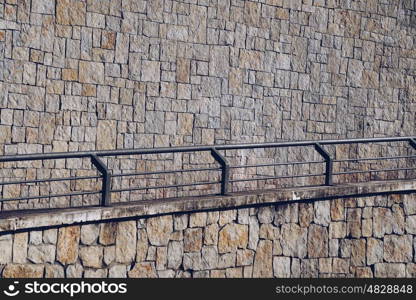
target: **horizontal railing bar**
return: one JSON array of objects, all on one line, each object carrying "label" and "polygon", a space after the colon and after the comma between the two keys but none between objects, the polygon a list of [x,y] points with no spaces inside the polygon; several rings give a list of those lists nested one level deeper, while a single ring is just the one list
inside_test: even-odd
[{"label": "horizontal railing bar", "polygon": [[162,174],[179,172],[183,173],[187,172],[206,171],[218,171],[222,169],[220,168],[202,168],[200,169],[193,169],[173,170],[158,171],[150,172],[144,172],[134,173],[118,174],[114,174],[110,176],[112,177],[116,177],[133,176],[152,175],[158,174]]},{"label": "horizontal railing bar", "polygon": [[332,174],[335,175],[341,175],[352,174],[361,173],[378,172],[386,172],[395,171],[412,170],[416,170],[416,168],[395,168],[393,169],[389,169],[371,170],[357,171],[353,171],[337,172]]},{"label": "horizontal railing bar", "polygon": [[[192,152],[211,151],[213,146],[185,146],[181,147],[173,147],[151,148],[135,149],[113,150],[88,151],[78,152],[63,152],[39,154],[9,155],[0,156],[0,162],[26,161],[35,160],[60,159],[81,158],[90,157],[91,155],[104,156],[120,156],[129,155],[152,154],[174,153],[187,152]],[[365,143],[392,142],[408,141],[416,137],[388,137],[386,138],[366,138],[350,139],[332,140],[310,141],[305,141],[264,143],[232,144],[214,146],[218,150],[235,150],[248,149],[267,148],[313,146],[318,142],[322,145],[337,145],[342,144]]]},{"label": "horizontal railing bar", "polygon": [[102,177],[103,176],[96,175],[98,176],[88,176],[76,177],[56,178],[42,179],[23,181],[18,181],[4,182],[0,182],[0,186],[3,185],[23,184],[33,183],[53,182],[61,181],[78,180],[94,179],[98,179]]},{"label": "horizontal railing bar", "polygon": [[120,189],[114,189],[110,191],[112,192],[124,192],[140,190],[156,189],[169,188],[174,188],[191,186],[204,185],[213,184],[217,184],[222,183],[219,181],[217,182],[204,182],[188,184],[172,185],[160,186],[142,187],[138,188]]},{"label": "horizontal railing bar", "polygon": [[37,199],[50,198],[63,197],[76,196],[94,194],[99,194],[102,192],[100,191],[87,191],[85,192],[72,193],[64,194],[56,194],[50,195],[34,196],[28,197],[12,198],[0,199],[0,202],[9,201],[15,201],[30,200]]},{"label": "horizontal railing bar", "polygon": [[311,161],[309,162],[297,162],[279,163],[262,164],[252,165],[244,165],[230,166],[231,170],[233,168],[244,168],[259,167],[276,166],[280,166],[280,165],[284,166],[284,165],[303,164],[307,164],[311,163],[312,164],[321,163],[325,163],[325,161]]},{"label": "horizontal railing bar", "polygon": [[397,159],[412,158],[416,158],[416,155],[412,155],[408,156],[403,156],[387,157],[383,157],[365,158],[361,158],[349,159],[345,159],[333,160],[333,162],[346,162],[353,161],[370,160],[388,160]]},{"label": "horizontal railing bar", "polygon": [[309,177],[324,176],[325,174],[323,173],[321,174],[305,174],[301,175],[285,176],[267,177],[262,178],[258,178],[244,179],[230,180],[231,184],[233,182],[237,182],[254,181],[262,180],[277,179],[296,178],[305,177]]}]

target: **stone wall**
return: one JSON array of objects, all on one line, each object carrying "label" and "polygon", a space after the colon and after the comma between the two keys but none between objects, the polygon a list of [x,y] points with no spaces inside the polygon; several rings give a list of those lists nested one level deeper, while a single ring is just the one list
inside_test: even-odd
[{"label": "stone wall", "polygon": [[[365,197],[339,198],[328,200],[281,203],[221,210],[216,209],[191,213],[169,213],[161,216],[141,217],[124,220],[48,228],[25,230],[21,232],[0,235],[0,268],[2,277],[195,277],[399,277],[416,277],[416,194],[394,194]],[[210,200],[224,205],[228,202],[220,198]],[[81,210],[77,219],[83,219]],[[54,220],[50,215],[46,220]],[[18,223],[25,224],[24,219]]]},{"label": "stone wall", "polygon": [[280,139],[299,140],[344,137],[414,135],[415,115],[416,29],[414,1],[267,0],[257,1],[227,0],[116,0],[0,0],[0,154],[26,153],[94,149],[153,147],[176,145],[275,141]]},{"label": "stone wall", "polygon": [[[0,155],[48,152],[273,141],[372,136],[415,135],[416,63],[415,38],[416,34],[414,1],[352,1],[268,0],[256,1],[226,0],[120,0],[0,0]],[[0,178],[11,181],[45,178],[97,175],[88,160],[69,160],[64,162],[9,163],[0,166]],[[207,153],[195,155],[184,154],[147,157],[137,157],[106,161],[113,173],[213,167],[214,163]],[[4,199],[95,190],[101,183],[92,180],[37,186],[0,186],[0,194]],[[309,149],[230,152],[232,164],[272,163],[276,160],[321,159]],[[136,177],[112,179],[114,188],[148,186],[158,182],[166,185],[201,182],[219,178],[219,172],[160,176],[150,178]],[[219,192],[218,185],[203,185],[189,190],[153,190],[135,193],[113,194],[113,201],[125,201]],[[232,169],[231,179],[243,179],[256,175],[265,177],[298,175],[302,172],[322,173],[323,165],[298,165],[290,168]],[[7,202],[0,210],[55,207],[98,203],[98,196],[66,198],[44,198],[23,202]],[[231,191],[293,185],[293,180],[233,183]],[[336,150],[341,153],[408,155],[408,146],[402,148],[366,150],[348,147]],[[296,178],[300,184],[322,184],[322,177]],[[342,167],[335,165],[335,171],[346,171],[345,163]],[[365,179],[370,174],[357,174]]]}]

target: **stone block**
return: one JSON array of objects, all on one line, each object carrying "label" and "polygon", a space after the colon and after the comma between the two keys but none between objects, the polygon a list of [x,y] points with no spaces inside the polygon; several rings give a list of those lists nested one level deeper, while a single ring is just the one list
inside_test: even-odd
[{"label": "stone block", "polygon": [[128,277],[131,278],[157,278],[157,275],[154,262],[143,262],[141,263],[136,263],[132,269],[128,272]]},{"label": "stone block", "polygon": [[308,232],[308,257],[312,258],[327,257],[328,255],[328,231],[326,227],[321,226],[313,224],[312,223],[309,227]]},{"label": "stone block", "polygon": [[0,240],[0,264],[7,264],[11,262],[12,260],[12,251],[13,245],[12,239],[6,239],[4,240]]},{"label": "stone block", "polygon": [[169,242],[170,236],[173,231],[173,219],[171,215],[166,215],[168,216],[163,216],[151,218],[147,221],[147,232],[149,240],[151,245],[158,246],[167,246],[168,242]]},{"label": "stone block", "polygon": [[80,226],[70,226],[68,227],[63,227],[58,230],[58,235],[57,250],[56,260],[64,265],[71,264],[75,263],[78,257],[78,249],[80,237]]},{"label": "stone block", "polygon": [[264,240],[260,240],[260,241],[256,250],[254,261],[253,270],[253,278],[269,278],[273,277],[273,272],[272,249],[273,245],[272,241]]},{"label": "stone block", "polygon": [[384,258],[386,262],[408,262],[412,261],[413,252],[412,251],[412,235],[405,235],[401,236],[397,235],[386,235],[384,238]]},{"label": "stone block", "polygon": [[104,65],[103,63],[95,62],[83,61],[79,61],[79,81],[82,83],[100,84],[104,84]]},{"label": "stone block", "polygon": [[100,224],[100,228],[99,243],[103,245],[110,245],[115,244],[117,228],[117,223],[110,222],[108,223],[104,223]]},{"label": "stone block", "polygon": [[160,82],[160,62],[154,61],[143,60],[141,66],[141,81],[148,82]]},{"label": "stone block", "polygon": [[77,25],[81,26],[85,25],[86,13],[86,5],[85,1],[73,0],[56,0],[56,20],[58,24],[67,25]]},{"label": "stone block", "polygon": [[201,251],[203,238],[203,234],[202,228],[190,228],[185,230],[184,235],[184,251],[187,252],[197,252]]},{"label": "stone block", "polygon": [[224,253],[233,252],[237,250],[237,248],[246,248],[248,243],[248,225],[232,224],[228,224],[222,228],[219,233],[218,249],[219,253]]},{"label": "stone block", "polygon": [[128,221],[124,222],[120,222],[117,224],[116,245],[116,261],[120,263],[128,264],[134,261],[136,257],[137,233],[137,227],[135,221]]},{"label": "stone block", "polygon": [[101,246],[88,246],[84,247],[81,247],[79,251],[79,256],[83,266],[86,267],[96,268],[100,268],[102,267],[103,255],[103,247]]},{"label": "stone block", "polygon": [[44,265],[24,264],[7,264],[3,270],[2,276],[5,278],[42,278],[44,274]]},{"label": "stone block", "polygon": [[376,278],[402,278],[406,276],[406,271],[405,264],[395,263],[376,263],[374,269],[375,269],[375,273],[374,274]]},{"label": "stone block", "polygon": [[14,234],[13,247],[13,262],[16,263],[26,263],[28,247],[28,238],[29,236],[27,232],[23,232],[21,233],[16,233]]},{"label": "stone block", "polygon": [[81,237],[81,243],[85,245],[90,245],[96,242],[98,238],[100,230],[100,228],[98,224],[91,224],[87,225],[83,225],[81,228],[81,234],[80,239]]},{"label": "stone block", "polygon": [[299,225],[290,223],[292,224],[286,224],[282,225],[281,230],[281,242],[284,256],[288,256],[292,257],[303,258],[307,255],[307,236],[308,228],[301,228]]},{"label": "stone block", "polygon": [[283,257],[275,256],[273,259],[273,273],[274,277],[281,278],[290,278],[291,276],[291,259],[288,257]]},{"label": "stone block", "polygon": [[100,120],[98,121],[97,130],[97,150],[104,150],[115,149],[116,147],[116,130],[117,130],[116,126],[117,122],[113,120]]},{"label": "stone block", "polygon": [[54,245],[30,245],[28,249],[28,260],[36,264],[45,263],[50,262],[48,263],[53,263],[55,260],[56,250],[56,246]]}]

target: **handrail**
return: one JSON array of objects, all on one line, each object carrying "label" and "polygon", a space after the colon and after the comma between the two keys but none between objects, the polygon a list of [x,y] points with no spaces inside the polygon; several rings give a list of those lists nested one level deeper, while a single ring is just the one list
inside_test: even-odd
[{"label": "handrail", "polygon": [[[82,158],[90,158],[91,163],[99,173],[99,176],[87,176],[45,179],[40,179],[4,182],[0,182],[0,186],[14,184],[42,183],[55,181],[93,179],[102,179],[101,191],[93,192],[89,191],[69,194],[35,196],[0,199],[0,204],[4,201],[25,200],[66,196],[96,194],[101,193],[100,206],[111,206],[111,193],[156,189],[187,187],[202,185],[220,184],[220,194],[225,195],[229,193],[229,188],[233,183],[263,180],[311,177],[324,177],[324,185],[333,185],[333,178],[336,176],[369,172],[371,177],[372,172],[385,172],[405,170],[415,170],[415,168],[406,167],[375,170],[375,169],[368,170],[333,172],[333,163],[348,162],[356,162],[368,160],[386,160],[416,157],[412,155],[387,157],[343,159],[335,160],[323,146],[349,144],[395,142],[408,142],[410,147],[416,150],[416,137],[381,137],[379,138],[367,138],[311,141],[289,141],[270,143],[262,143],[192,146],[134,149],[87,151],[78,152],[13,155],[0,156],[0,163],[40,160],[48,160]],[[212,168],[208,167],[199,169],[182,169],[122,174],[112,174],[102,159],[106,157],[133,155],[144,155],[189,152],[204,152],[209,152],[220,167]],[[323,161],[297,161],[291,162],[241,165],[232,166],[220,151],[243,150],[265,148],[279,148],[300,147],[311,146],[322,157]],[[221,171],[220,181],[197,182],[185,184],[177,184],[149,186],[142,186],[122,189],[111,189],[111,179],[115,177],[177,173],[194,172],[199,171]],[[272,167],[301,164],[318,164],[325,163],[325,172],[312,174],[296,174],[280,176],[259,175],[255,178],[243,179],[230,179],[230,170],[239,168],[266,167]]]},{"label": "handrail", "polygon": [[[138,149],[106,150],[72,152],[56,152],[41,154],[4,155],[0,157],[0,162],[24,161],[33,160],[56,159],[81,158],[89,157],[93,154],[100,157],[103,156],[120,156],[129,155],[152,154],[187,152],[192,152],[211,151],[213,146],[206,145],[204,146],[193,146],[171,147],[148,148]],[[322,145],[348,144],[361,143],[393,142],[408,141],[416,139],[416,137],[390,137],[388,138],[368,138],[348,139],[332,140],[310,141],[281,142],[269,143],[256,143],[238,144],[216,145],[215,149],[219,151],[224,150],[234,150],[244,149],[267,148],[288,147],[313,146],[318,142]]]}]

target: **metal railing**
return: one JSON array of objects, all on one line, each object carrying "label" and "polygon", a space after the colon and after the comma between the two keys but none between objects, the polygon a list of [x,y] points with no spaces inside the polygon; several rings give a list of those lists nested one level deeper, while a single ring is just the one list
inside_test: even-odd
[{"label": "metal railing", "polygon": [[[274,179],[293,178],[315,176],[324,176],[323,185],[333,186],[333,177],[341,175],[365,173],[416,170],[414,165],[404,167],[372,170],[361,170],[338,172],[333,171],[334,163],[383,160],[416,158],[416,155],[405,155],[389,157],[377,157],[334,159],[324,147],[330,145],[406,142],[411,150],[416,150],[416,137],[391,137],[389,138],[373,138],[307,141],[226,145],[173,147],[146,149],[134,149],[54,153],[40,154],[8,155],[0,157],[0,168],[2,163],[11,162],[36,161],[81,158],[90,158],[91,163],[101,175],[95,176],[79,176],[59,178],[39,179],[16,181],[6,181],[0,182],[0,186],[15,184],[24,184],[66,181],[89,179],[102,179],[101,190],[97,191],[84,191],[69,193],[0,199],[1,202],[27,200],[57,197],[66,197],[96,194],[101,194],[100,206],[111,206],[111,194],[117,192],[127,192],[144,190],[189,187],[200,185],[220,185],[220,195],[229,195],[229,187],[236,182],[241,182]],[[176,153],[190,152],[194,153],[208,151],[220,167],[214,168],[185,169],[167,170],[121,174],[112,174],[102,158],[107,157]],[[262,148],[275,148],[304,147],[311,146],[322,157],[323,161],[298,161],[260,164],[230,165],[225,157],[220,151],[235,150],[246,150]],[[129,188],[112,189],[111,182],[112,178],[120,177],[177,173],[195,172],[198,171],[221,171],[220,181],[210,181],[182,184],[177,184],[157,186],[137,186]],[[321,164],[325,164],[325,173],[282,176],[276,176],[242,179],[230,179],[230,170],[244,168],[309,164]]]}]

